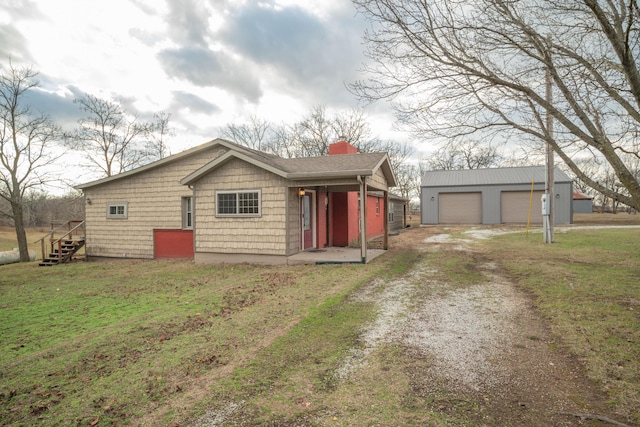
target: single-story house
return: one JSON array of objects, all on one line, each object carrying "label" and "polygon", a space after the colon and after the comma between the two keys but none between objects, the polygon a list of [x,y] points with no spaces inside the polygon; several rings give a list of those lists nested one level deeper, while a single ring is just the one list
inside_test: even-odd
[{"label": "single-story house", "polygon": [[255,150],[222,139],[218,139],[124,173],[79,185],[86,199],[86,252],[89,257],[147,258],[191,258],[204,263],[229,262],[285,263],[288,257],[302,251],[330,246],[355,246],[360,248],[362,263],[367,262],[367,240],[381,236],[386,250],[389,226],[386,214],[389,210],[389,188],[396,185],[388,155],[384,153],[358,153],[356,148],[343,141],[331,145],[329,156],[287,159]]},{"label": "single-story house", "polygon": [[[425,173],[421,186],[421,224],[525,224],[529,222],[533,224],[542,224],[543,219],[542,214],[541,197],[545,190],[546,166],[525,167],[491,168],[483,169],[431,171]],[[572,181],[562,170],[554,168],[554,224],[568,224],[573,222],[572,195]]]},{"label": "single-story house", "polygon": [[389,206],[388,215],[389,231],[398,231],[405,228],[407,225],[407,218],[408,200],[390,192],[389,197]]},{"label": "single-story house", "polygon": [[579,192],[573,192],[573,213],[593,213],[593,197],[583,194]]}]

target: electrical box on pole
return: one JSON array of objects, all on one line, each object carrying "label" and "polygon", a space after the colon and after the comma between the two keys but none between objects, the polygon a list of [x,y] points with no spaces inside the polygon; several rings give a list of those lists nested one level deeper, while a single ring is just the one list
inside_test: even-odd
[{"label": "electrical box on pole", "polygon": [[551,224],[552,218],[551,212],[552,210],[552,199],[551,195],[546,191],[541,197],[541,205],[543,220],[543,237],[544,243],[553,243],[553,232]]},{"label": "electrical box on pole", "polygon": [[549,195],[546,193],[541,195],[541,207],[542,211],[541,211],[543,216],[549,216],[550,212],[550,199]]}]

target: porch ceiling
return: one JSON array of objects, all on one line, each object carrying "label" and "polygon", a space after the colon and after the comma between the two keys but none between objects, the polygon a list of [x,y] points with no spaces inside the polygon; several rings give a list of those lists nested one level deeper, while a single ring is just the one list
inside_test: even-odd
[{"label": "porch ceiling", "polygon": [[[360,192],[360,183],[355,179],[351,182],[344,180],[333,181],[329,180],[308,182],[302,181],[295,181],[289,184],[289,188],[301,188],[332,192]],[[388,188],[380,188],[373,186],[371,182],[367,181],[367,191],[388,191]]]}]

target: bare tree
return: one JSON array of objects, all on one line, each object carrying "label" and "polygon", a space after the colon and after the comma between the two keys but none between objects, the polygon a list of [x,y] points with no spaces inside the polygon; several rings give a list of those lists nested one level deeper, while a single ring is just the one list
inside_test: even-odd
[{"label": "bare tree", "polygon": [[275,125],[256,116],[251,116],[247,123],[229,123],[221,131],[222,136],[250,148],[275,154],[285,158],[319,156],[328,155],[329,145],[340,140],[348,142],[363,152],[386,151],[400,162],[406,159],[411,153],[411,147],[407,144],[397,144],[391,141],[375,139],[371,137],[371,130],[363,111],[359,109],[353,109],[332,114],[328,112],[326,106],[320,105],[314,107],[298,121],[290,124]]},{"label": "bare tree", "polygon": [[287,158],[319,156],[328,155],[330,144],[339,141],[346,141],[354,146],[361,152],[388,152],[392,168],[396,174],[401,173],[406,173],[411,169],[405,168],[401,170],[400,166],[413,154],[413,147],[407,143],[398,143],[394,141],[371,138],[371,129],[363,111],[356,109],[330,114],[325,106],[320,105],[314,107],[298,121],[292,124],[285,124],[275,125],[255,116],[251,116],[248,123],[230,123],[223,128],[221,134],[232,141],[248,147]]},{"label": "bare tree", "polygon": [[414,153],[414,147],[407,142],[398,142],[390,140],[373,139],[363,144],[361,151],[366,152],[386,152],[389,156],[390,162],[393,170],[397,172],[402,164],[403,165]]},{"label": "bare tree", "polygon": [[[537,140],[548,143],[574,174],[596,190],[635,208],[640,208],[640,183],[629,167],[628,156],[640,158],[640,143],[636,136],[640,130],[640,72],[638,65],[640,50],[640,13],[636,0],[519,0],[353,0],[359,10],[372,21],[372,30],[365,36],[372,65],[366,67],[369,79],[352,84],[353,91],[366,100],[393,99],[400,119],[421,135],[446,136],[455,140],[479,133],[495,137]],[[620,191],[605,187],[585,174],[573,159],[587,155],[602,159],[610,165],[621,185]],[[546,77],[553,83],[553,95],[549,99],[545,94]],[[555,119],[554,133],[547,127],[545,118],[548,113]]]},{"label": "bare tree", "polygon": [[269,122],[255,115],[251,115],[248,123],[229,123],[223,128],[221,133],[223,137],[237,143],[256,150],[268,152],[272,152],[273,140],[274,136],[271,131],[272,126]]},{"label": "bare tree", "polygon": [[54,224],[63,224],[70,220],[81,220],[84,216],[84,197],[81,192],[74,190],[62,196],[54,196],[47,192],[34,190],[29,192],[25,195],[25,206],[24,210],[25,224],[28,227],[48,227]]},{"label": "bare tree", "polygon": [[429,165],[432,170],[447,170],[476,169],[500,166],[502,158],[497,147],[490,144],[484,144],[478,141],[473,141],[467,140],[457,144],[451,143],[446,144],[435,152],[428,161]]},{"label": "bare tree", "polygon": [[297,136],[293,128],[285,123],[280,124],[272,127],[273,133],[273,139],[270,141],[271,153],[285,158],[290,159],[297,156],[298,152],[297,151],[296,140]]},{"label": "bare tree", "polygon": [[38,74],[30,68],[17,68],[10,64],[8,68],[0,71],[0,145],[0,197],[9,203],[10,211],[1,214],[12,219],[16,233],[21,261],[29,261],[28,245],[25,228],[25,196],[27,192],[41,186],[52,178],[45,172],[60,155],[53,155],[53,145],[61,135],[60,130],[48,116],[33,112],[24,103],[25,94],[37,86],[35,79]]},{"label": "bare tree", "polygon": [[175,136],[175,133],[173,129],[170,125],[171,114],[164,111],[154,114],[153,130],[149,134],[149,139],[146,144],[146,151],[145,155],[150,161],[159,160],[168,156],[171,155],[170,149],[166,140],[167,137]]},{"label": "bare tree", "polygon": [[394,169],[397,185],[395,188],[396,192],[403,198],[409,200],[415,197],[419,197],[419,193],[417,193],[414,183],[416,177],[419,173],[417,166],[413,164],[401,164],[400,166]]},{"label": "bare tree", "polygon": [[118,103],[103,99],[87,94],[73,101],[80,105],[81,110],[86,113],[86,117],[79,120],[79,126],[73,136],[73,147],[83,152],[90,165],[108,177],[131,169],[144,164],[147,160],[146,152],[144,148],[145,143],[155,128],[153,123],[139,121],[137,117],[127,115]]},{"label": "bare tree", "polygon": [[[576,162],[579,166],[582,171],[589,176],[597,180],[597,177],[600,175],[602,167],[602,162],[598,162],[597,159],[588,158],[586,159],[577,159]],[[593,194],[597,193],[590,186],[584,182],[578,177],[571,175],[573,175],[569,170],[569,174],[573,177],[573,186],[574,190],[586,194]]]}]

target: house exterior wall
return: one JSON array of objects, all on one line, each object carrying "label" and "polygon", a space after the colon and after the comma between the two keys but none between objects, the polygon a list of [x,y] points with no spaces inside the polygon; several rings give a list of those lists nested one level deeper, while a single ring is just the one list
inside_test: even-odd
[{"label": "house exterior wall", "polygon": [[330,244],[333,246],[345,247],[358,241],[359,237],[359,204],[357,192],[340,192],[336,193],[331,193],[330,210],[331,222],[332,226],[331,233],[331,240]]},{"label": "house exterior wall", "polygon": [[[286,180],[272,173],[238,159],[233,159],[213,171],[195,183],[195,245],[196,259],[203,258],[203,254],[242,254],[284,256],[288,254],[288,241],[291,237],[288,233],[287,218],[288,197],[289,193]],[[259,190],[261,196],[260,211],[260,217],[216,217],[216,190]]]},{"label": "house exterior wall", "polygon": [[[92,201],[86,205],[86,250],[88,256],[153,259],[154,255],[154,229],[182,229],[182,197],[190,197],[193,193],[187,186],[181,185],[179,181],[194,170],[223,154],[226,150],[217,147],[208,152],[191,156],[124,178],[84,189],[86,199]],[[127,219],[107,219],[107,205],[114,202],[122,202],[127,204]]]},{"label": "house exterior wall", "polygon": [[300,201],[297,187],[290,187],[287,191],[287,205],[286,209],[287,233],[287,255],[291,255],[300,252],[300,243],[301,239],[300,234]]},{"label": "house exterior wall", "polygon": [[327,226],[327,200],[328,194],[323,191],[318,191],[316,200],[317,204],[317,210],[316,214],[317,222],[317,248],[323,248],[328,246]]},{"label": "house exterior wall", "polygon": [[397,231],[402,229],[406,226],[405,219],[405,210],[406,202],[399,199],[389,199],[389,212],[393,215],[389,216],[388,214],[389,226],[389,231]]},{"label": "house exterior wall", "polygon": [[387,181],[381,169],[378,169],[374,175],[368,179],[368,183],[373,187],[377,189],[387,191],[388,187]]},{"label": "house exterior wall", "polygon": [[367,196],[367,239],[370,239],[384,235],[384,223],[386,216],[384,209],[384,198],[375,196]]},{"label": "house exterior wall", "polygon": [[[439,207],[438,203],[439,193],[457,193],[482,192],[482,224],[501,224],[501,192],[506,191],[531,191],[531,184],[509,185],[460,186],[421,187],[421,224],[439,224],[438,211]],[[559,197],[554,200],[554,224],[568,224],[572,222],[572,183],[554,183],[554,191]],[[534,191],[544,190],[544,183],[534,184]],[[534,200],[533,208],[540,210],[541,206],[540,200]]]}]

